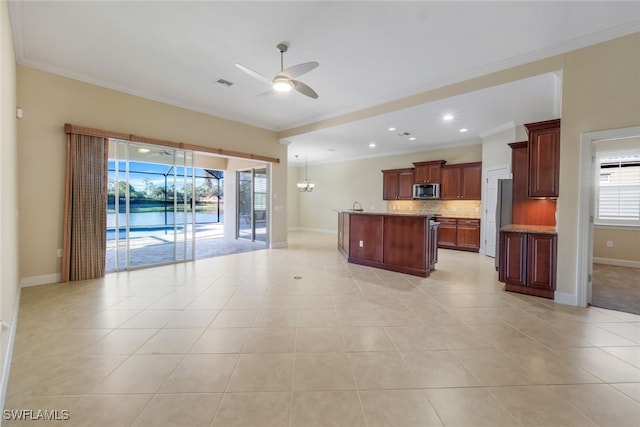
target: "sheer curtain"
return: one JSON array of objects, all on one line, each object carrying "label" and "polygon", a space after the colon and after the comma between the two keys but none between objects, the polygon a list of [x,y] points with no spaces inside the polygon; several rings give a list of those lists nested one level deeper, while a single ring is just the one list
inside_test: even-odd
[{"label": "sheer curtain", "polygon": [[67,132],[67,151],[66,184],[64,219],[62,269],[61,278],[62,282],[92,279],[105,276],[106,237],[107,168],[108,148],[108,138],[100,136],[90,136]]}]

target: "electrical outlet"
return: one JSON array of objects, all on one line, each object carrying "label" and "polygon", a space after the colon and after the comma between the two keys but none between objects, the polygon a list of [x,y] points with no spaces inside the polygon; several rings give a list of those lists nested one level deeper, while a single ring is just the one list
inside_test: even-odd
[{"label": "electrical outlet", "polygon": [[62,249],[57,249],[57,257],[60,257],[58,258],[62,257],[63,253],[62,255]]},{"label": "electrical outlet", "polygon": [[362,248],[363,248],[364,244],[363,245],[363,240],[360,240],[359,243],[359,247]]},{"label": "electrical outlet", "polygon": [[606,242],[606,247],[611,248],[613,247],[613,241],[609,240],[607,241]]}]

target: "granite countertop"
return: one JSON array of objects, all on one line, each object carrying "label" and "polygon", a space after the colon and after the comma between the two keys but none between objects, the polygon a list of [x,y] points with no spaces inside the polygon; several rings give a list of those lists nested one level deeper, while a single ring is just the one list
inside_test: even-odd
[{"label": "granite countertop", "polygon": [[345,213],[364,215],[374,215],[397,216],[403,216],[426,217],[434,217],[434,214],[424,214],[408,212],[391,212],[383,211],[385,212],[379,211],[361,211],[349,209],[332,209],[335,211],[340,213],[347,212]]},{"label": "granite countertop", "polygon": [[479,217],[464,216],[460,216],[444,214],[437,214],[433,215],[436,216],[438,218],[442,218],[461,219],[479,220],[482,219],[478,216]]},{"label": "granite countertop", "polygon": [[529,225],[519,224],[511,224],[501,228],[500,231],[522,233],[526,233],[549,234],[557,234],[557,227],[553,226]]}]

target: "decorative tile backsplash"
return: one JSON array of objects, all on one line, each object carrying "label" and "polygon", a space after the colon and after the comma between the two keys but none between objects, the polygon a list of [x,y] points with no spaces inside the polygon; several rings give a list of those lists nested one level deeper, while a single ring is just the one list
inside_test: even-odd
[{"label": "decorative tile backsplash", "polygon": [[447,217],[481,218],[481,201],[477,200],[466,200],[462,201],[458,200],[400,200],[396,201],[387,201],[387,212],[427,214],[435,214]]}]

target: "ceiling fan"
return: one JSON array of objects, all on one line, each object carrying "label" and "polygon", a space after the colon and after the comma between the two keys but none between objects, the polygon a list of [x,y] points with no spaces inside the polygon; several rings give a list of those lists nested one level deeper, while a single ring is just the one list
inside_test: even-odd
[{"label": "ceiling fan", "polygon": [[319,63],[314,61],[303,63],[284,69],[283,62],[283,55],[288,49],[288,43],[282,42],[275,47],[280,51],[281,59],[281,71],[272,79],[271,79],[243,65],[236,63],[235,66],[249,75],[261,81],[272,85],[273,90],[280,92],[288,92],[294,89],[302,94],[312,98],[317,99],[318,95],[311,87],[299,81],[293,79],[308,72],[319,66]]}]

